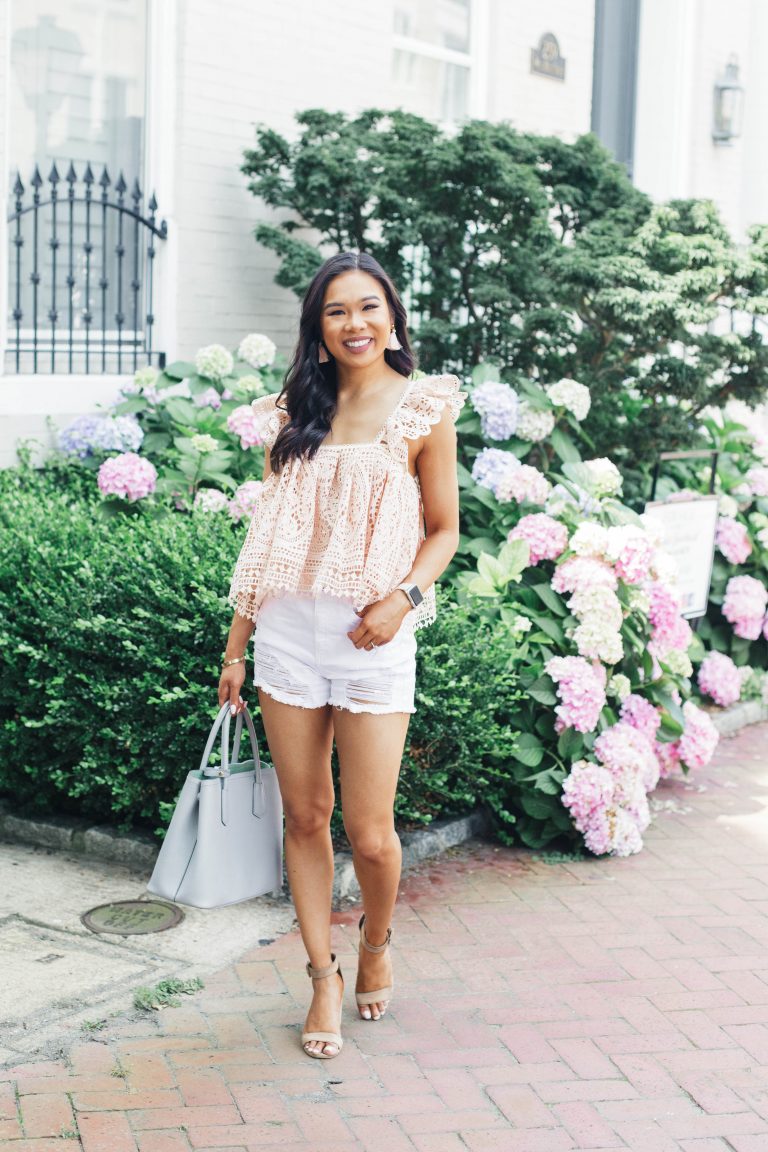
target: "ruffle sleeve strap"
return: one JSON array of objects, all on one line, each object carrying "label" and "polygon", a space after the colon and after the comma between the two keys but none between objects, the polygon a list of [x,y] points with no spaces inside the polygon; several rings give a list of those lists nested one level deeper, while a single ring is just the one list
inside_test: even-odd
[{"label": "ruffle sleeve strap", "polygon": [[408,439],[417,439],[429,434],[432,426],[439,422],[445,408],[449,410],[451,418],[455,423],[467,397],[467,393],[461,391],[460,381],[454,374],[418,378],[409,390],[396,416],[399,428],[403,436]]},{"label": "ruffle sleeve strap", "polygon": [[252,401],[251,406],[256,418],[258,430],[263,443],[271,450],[280,431],[289,419],[289,414],[281,408],[276,408],[277,394],[268,394]]}]

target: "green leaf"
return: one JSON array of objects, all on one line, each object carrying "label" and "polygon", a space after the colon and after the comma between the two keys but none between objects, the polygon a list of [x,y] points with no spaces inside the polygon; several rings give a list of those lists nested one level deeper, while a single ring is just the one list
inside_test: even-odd
[{"label": "green leaf", "polygon": [[584,743],[582,735],[573,728],[567,728],[559,735],[557,746],[558,754],[563,760],[570,761],[574,761],[582,756],[584,748]]},{"label": "green leaf", "polygon": [[488,553],[482,553],[478,560],[478,572],[485,580],[500,590],[505,582],[504,570],[499,560]]},{"label": "green leaf", "polygon": [[163,371],[165,376],[177,382],[197,374],[196,364],[179,360],[165,367]]},{"label": "green leaf", "polygon": [[544,748],[538,738],[531,733],[521,733],[516,739],[516,744],[512,754],[513,758],[528,767],[536,768],[540,763],[544,755]]},{"label": "green leaf", "polygon": [[178,423],[189,426],[194,426],[196,422],[196,418],[200,411],[190,400],[183,397],[174,396],[165,401],[164,407],[165,411],[170,417],[170,418]]},{"label": "green leaf", "polygon": [[542,675],[525,689],[526,694],[541,704],[550,705],[555,705],[558,699],[554,688],[553,682],[548,675]]},{"label": "green leaf", "polygon": [[562,462],[581,462],[581,456],[578,449],[571,436],[566,432],[562,426],[557,424],[550,435],[550,441],[555,452]]},{"label": "green leaf", "polygon": [[552,589],[549,584],[541,583],[529,585],[536,594],[551,611],[557,615],[563,617],[568,615],[568,610],[563,601],[562,597]]}]

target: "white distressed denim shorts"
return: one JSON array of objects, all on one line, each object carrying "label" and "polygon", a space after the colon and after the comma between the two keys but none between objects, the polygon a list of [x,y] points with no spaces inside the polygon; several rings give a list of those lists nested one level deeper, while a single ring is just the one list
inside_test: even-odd
[{"label": "white distressed denim shorts", "polygon": [[412,630],[405,622],[391,641],[374,649],[356,648],[347,634],[355,630],[361,619],[356,613],[351,599],[330,596],[310,597],[288,593],[270,595],[262,602],[257,615],[254,636],[254,684],[279,702],[306,708],[316,708],[328,705],[358,713],[415,713],[414,701],[417,642]]}]

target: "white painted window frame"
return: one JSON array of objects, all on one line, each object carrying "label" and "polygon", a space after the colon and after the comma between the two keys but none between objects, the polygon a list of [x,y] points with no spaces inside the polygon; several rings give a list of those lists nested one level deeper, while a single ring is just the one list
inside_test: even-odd
[{"label": "white painted window frame", "polygon": [[467,68],[469,72],[469,101],[468,114],[471,119],[484,118],[487,114],[488,22],[488,8],[490,0],[470,0],[470,46],[466,53],[411,36],[393,33],[393,51],[400,51],[430,59]]},{"label": "white painted window frame", "polygon": [[[144,165],[145,195],[157,195],[160,218],[168,221],[169,231],[167,240],[158,242],[155,261],[153,307],[158,319],[152,336],[155,347],[165,351],[170,359],[176,356],[178,239],[175,226],[174,131],[177,95],[177,48],[178,0],[147,0],[147,32]],[[0,181],[3,209],[0,219],[0,377],[22,381],[40,380],[55,381],[67,375],[62,373],[52,377],[43,373],[18,375],[4,372],[8,337],[8,290],[9,258],[7,208],[10,189],[10,105],[12,5],[24,0],[8,0],[6,12],[4,118]]]}]

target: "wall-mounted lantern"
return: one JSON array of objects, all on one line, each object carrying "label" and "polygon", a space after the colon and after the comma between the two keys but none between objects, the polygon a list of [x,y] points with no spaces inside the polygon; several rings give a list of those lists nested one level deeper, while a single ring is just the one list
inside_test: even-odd
[{"label": "wall-mounted lantern", "polygon": [[744,88],[739,82],[739,67],[736,57],[732,56],[726,64],[724,74],[715,82],[714,91],[712,137],[715,143],[728,144],[741,134],[744,93]]}]

